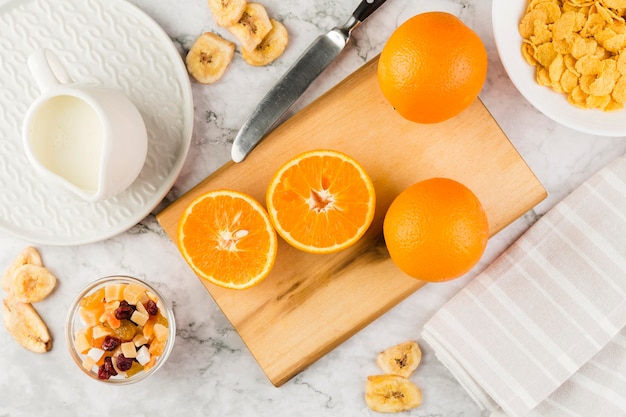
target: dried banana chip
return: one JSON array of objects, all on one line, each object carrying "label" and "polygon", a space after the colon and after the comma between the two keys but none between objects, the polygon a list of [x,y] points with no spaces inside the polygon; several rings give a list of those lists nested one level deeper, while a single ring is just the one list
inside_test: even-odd
[{"label": "dried banana chip", "polygon": [[49,351],[52,346],[52,340],[46,325],[31,304],[18,302],[10,297],[8,297],[3,300],[2,308],[3,324],[14,339],[25,348],[36,353],[44,353]]},{"label": "dried banana chip", "polygon": [[26,264],[31,264],[35,265],[42,266],[43,264],[41,257],[38,251],[33,247],[29,246],[22,250],[11,265],[7,270],[0,281],[0,285],[5,292],[10,293],[15,270],[20,267]]},{"label": "dried banana chip", "polygon": [[199,36],[191,48],[186,57],[186,65],[189,72],[193,77],[197,81],[204,84],[209,84],[217,81],[221,78],[233,59],[235,48],[235,44],[211,32],[206,32]]},{"label": "dried banana chip", "polygon": [[247,4],[247,0],[208,0],[208,5],[214,18],[214,19],[219,26],[226,27],[230,26],[238,22],[242,16],[245,10]]},{"label": "dried banana chip", "polygon": [[369,408],[374,411],[387,413],[405,411],[418,407],[422,402],[422,393],[420,389],[408,379],[397,375],[376,375],[368,377],[366,385],[365,401]]},{"label": "dried banana chip", "polygon": [[418,344],[414,341],[408,341],[389,348],[380,353],[377,357],[376,362],[382,371],[388,374],[392,374],[404,377],[408,379],[416,368],[417,368],[421,361],[422,353]]},{"label": "dried banana chip", "polygon": [[250,51],[254,50],[262,41],[272,28],[272,24],[263,5],[256,3],[247,3],[246,8],[238,22],[226,28],[239,40],[243,49]]},{"label": "dried banana chip", "polygon": [[242,49],[242,56],[247,63],[254,66],[263,66],[269,64],[282,55],[288,43],[288,33],[284,25],[280,22],[274,19],[270,19],[272,26],[271,30],[263,39],[260,44],[256,46],[253,50]]},{"label": "dried banana chip", "polygon": [[31,264],[25,264],[15,270],[10,292],[16,301],[27,303],[33,303],[41,301],[49,295],[55,287],[57,279],[48,269],[42,266]]}]

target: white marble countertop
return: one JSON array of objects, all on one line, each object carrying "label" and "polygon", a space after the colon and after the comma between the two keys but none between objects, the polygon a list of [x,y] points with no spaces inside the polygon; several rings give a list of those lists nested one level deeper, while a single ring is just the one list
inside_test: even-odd
[{"label": "white marble countertop", "polygon": [[[490,0],[390,0],[354,33],[355,41],[311,87],[294,108],[301,108],[380,52],[385,41],[395,27],[412,15],[428,10],[446,10],[460,17],[482,37],[489,54],[489,75],[480,98],[550,194],[547,199],[491,239],[482,261],[470,274],[453,282],[427,285],[281,387],[276,389],[267,379],[235,331],[185,263],[152,214],[126,232],[101,242],[70,247],[38,246],[45,263],[61,281],[53,295],[36,307],[50,328],[55,342],[52,351],[38,356],[23,349],[0,326],[0,416],[75,416],[104,415],[114,416],[201,415],[240,416],[344,416],[377,415],[367,408],[363,399],[366,376],[377,372],[375,357],[380,350],[408,339],[419,339],[422,326],[442,304],[486,266],[538,218],[584,180],[626,150],[624,138],[608,138],[579,133],[554,123],[534,109],[512,85],[499,60],[492,33]],[[78,290],[97,277],[112,274],[131,274],[155,283],[172,300],[177,324],[176,345],[167,363],[153,376],[134,386],[112,387],[85,378],[70,359],[63,338],[66,310]],[[253,69],[237,58],[221,81],[211,87],[192,83],[195,106],[195,121],[191,149],[182,171],[168,198],[174,200],[228,160],[233,137],[262,95],[315,37],[344,22],[359,1],[355,0],[295,1],[261,0],[272,15],[286,24],[291,41],[284,56],[272,65]],[[487,415],[478,408],[423,342],[424,359],[414,378],[425,394],[422,406],[403,415],[473,417]],[[130,0],[162,26],[183,56],[200,32],[211,30],[228,35],[214,24],[204,0]],[[0,239],[0,268],[5,268],[28,242],[2,235]]]}]

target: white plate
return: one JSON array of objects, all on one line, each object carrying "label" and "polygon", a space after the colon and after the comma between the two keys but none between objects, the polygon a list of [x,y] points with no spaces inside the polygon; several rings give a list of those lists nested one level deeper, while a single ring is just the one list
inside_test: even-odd
[{"label": "white plate", "polygon": [[[193,123],[193,102],[189,78],[180,54],[164,31],[153,20],[132,4],[122,0],[12,0],[0,2],[0,230],[31,242],[52,245],[74,245],[99,241],[123,232],[138,223],[158,205],[173,185],[182,168],[190,145]],[[142,113],[148,132],[148,157],[140,175],[130,188],[113,198],[97,203],[89,203],[67,192],[45,183],[34,173],[23,151],[20,132],[24,114],[39,92],[27,68],[27,57],[41,46],[54,50],[76,81],[97,82],[123,89]]]},{"label": "white plate", "polygon": [[611,112],[604,112],[594,109],[580,109],[568,103],[565,94],[553,92],[550,88],[536,84],[534,67],[530,66],[523,58],[521,52],[522,38],[518,31],[518,27],[527,5],[527,0],[493,0],[492,16],[494,35],[498,52],[505,69],[513,83],[520,92],[531,104],[548,117],[563,125],[582,132],[605,136],[626,136],[626,110]]}]

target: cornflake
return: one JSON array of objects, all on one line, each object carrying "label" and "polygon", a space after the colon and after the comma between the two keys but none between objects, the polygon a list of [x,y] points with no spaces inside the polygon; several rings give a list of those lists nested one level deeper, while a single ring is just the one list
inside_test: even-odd
[{"label": "cornflake", "polygon": [[526,62],[535,68],[536,83],[567,95],[568,102],[577,107],[585,109],[595,108],[604,111],[612,111],[622,109],[626,100],[626,0],[529,0],[526,11],[519,24],[518,30],[523,39],[521,53]]}]

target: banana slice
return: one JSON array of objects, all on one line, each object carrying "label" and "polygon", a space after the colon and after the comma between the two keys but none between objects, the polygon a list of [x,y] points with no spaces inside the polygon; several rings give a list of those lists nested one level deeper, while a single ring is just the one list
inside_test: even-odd
[{"label": "banana slice", "polygon": [[369,408],[376,412],[387,413],[405,411],[418,407],[422,402],[422,393],[420,389],[408,379],[397,375],[377,375],[373,376],[369,376],[366,385],[365,401]]},{"label": "banana slice", "polygon": [[30,264],[25,264],[15,270],[10,292],[16,301],[27,303],[33,303],[41,301],[49,295],[55,287],[57,279],[46,267]]},{"label": "banana slice", "polygon": [[246,8],[238,22],[226,28],[239,40],[243,49],[250,51],[254,49],[261,43],[263,39],[272,29],[272,24],[263,5],[256,3],[247,3]]},{"label": "banana slice", "polygon": [[243,14],[247,4],[247,0],[208,0],[208,6],[216,22],[219,26],[226,27],[233,25],[239,21]]},{"label": "banana slice", "polygon": [[35,265],[42,266],[43,264],[41,257],[38,251],[33,247],[30,246],[23,249],[18,255],[10,267],[8,268],[0,281],[0,285],[4,291],[8,293],[11,292],[11,288],[14,276],[15,271],[20,267],[26,264],[31,264]]},{"label": "banana slice", "polygon": [[18,302],[10,297],[3,299],[2,310],[3,322],[8,331],[17,342],[25,348],[36,353],[44,353],[49,351],[52,346],[52,341],[47,327],[31,304]]},{"label": "banana slice", "polygon": [[408,341],[389,348],[382,352],[377,357],[376,362],[382,371],[388,374],[393,374],[408,378],[418,366],[421,361],[422,353],[418,344],[414,341]]},{"label": "banana slice", "polygon": [[288,43],[288,33],[284,25],[280,22],[274,19],[269,19],[272,25],[272,29],[254,49],[249,51],[243,48],[242,49],[242,56],[247,63],[254,66],[263,66],[269,64],[282,55]]},{"label": "banana slice", "polygon": [[189,72],[193,77],[197,81],[204,84],[214,83],[221,78],[233,59],[235,48],[235,44],[211,32],[206,32],[199,36],[191,48],[186,57],[186,65]]}]

